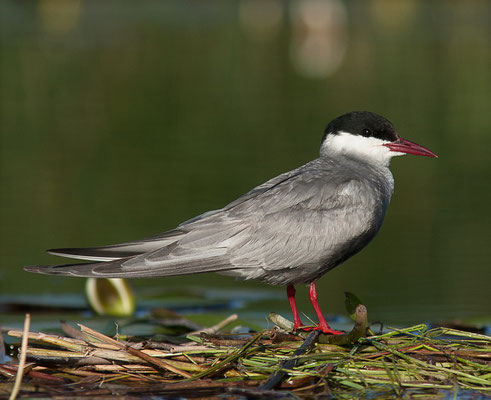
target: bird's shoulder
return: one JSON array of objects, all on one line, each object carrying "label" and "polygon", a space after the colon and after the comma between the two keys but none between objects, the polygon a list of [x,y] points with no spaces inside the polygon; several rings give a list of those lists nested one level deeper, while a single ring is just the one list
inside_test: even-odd
[{"label": "bird's shoulder", "polygon": [[257,186],[221,209],[206,212],[180,224],[178,229],[189,229],[198,224],[204,224],[224,222],[228,223],[239,220],[259,218],[279,212],[307,209],[323,212],[334,208],[351,206],[356,207],[368,198],[375,196],[379,191],[368,176],[374,171],[365,171],[358,165],[348,162],[321,157],[313,160],[293,170],[283,173]]},{"label": "bird's shoulder", "polygon": [[316,199],[320,202],[341,197],[345,198],[351,194],[355,196],[361,192],[370,191],[371,183],[371,178],[367,178],[371,172],[366,173],[359,168],[354,168],[351,164],[323,158],[318,158],[300,167],[271,179],[255,188],[223,208],[231,210],[242,205],[253,203],[259,205],[267,202],[269,207],[275,203],[280,203],[288,207],[294,204],[298,204],[308,199]]}]

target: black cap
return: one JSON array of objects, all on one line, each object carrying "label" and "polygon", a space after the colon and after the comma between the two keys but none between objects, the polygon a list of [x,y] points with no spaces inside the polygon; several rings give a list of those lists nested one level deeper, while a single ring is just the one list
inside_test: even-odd
[{"label": "black cap", "polygon": [[331,121],[326,127],[322,141],[324,141],[328,135],[334,135],[342,131],[355,135],[378,138],[379,139],[392,142],[398,140],[398,135],[392,123],[381,115],[366,111],[354,111],[340,116]]}]

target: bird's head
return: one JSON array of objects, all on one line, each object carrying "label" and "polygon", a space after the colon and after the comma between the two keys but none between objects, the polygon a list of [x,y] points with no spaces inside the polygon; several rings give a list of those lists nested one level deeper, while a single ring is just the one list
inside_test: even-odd
[{"label": "bird's head", "polygon": [[392,123],[382,116],[370,112],[362,111],[358,111],[345,114],[331,121],[326,128],[321,144],[320,155],[325,156],[340,154],[350,157],[358,158],[366,161],[378,164],[388,165],[392,157],[409,154],[433,157],[438,157],[433,152],[422,146],[404,139],[399,136]]}]

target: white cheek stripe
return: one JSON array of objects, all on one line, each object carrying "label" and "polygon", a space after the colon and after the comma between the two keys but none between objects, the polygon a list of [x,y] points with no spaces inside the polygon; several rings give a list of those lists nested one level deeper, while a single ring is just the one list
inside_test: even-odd
[{"label": "white cheek stripe", "polygon": [[342,154],[350,156],[359,157],[367,161],[379,164],[388,165],[392,157],[402,155],[405,153],[393,152],[387,147],[382,145],[391,142],[372,137],[365,137],[348,133],[348,132],[341,131],[337,134],[328,136],[321,147],[321,155],[338,154]]}]

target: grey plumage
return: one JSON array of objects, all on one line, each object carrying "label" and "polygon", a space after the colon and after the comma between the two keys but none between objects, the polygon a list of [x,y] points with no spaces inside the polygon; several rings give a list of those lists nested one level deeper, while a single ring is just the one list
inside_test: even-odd
[{"label": "grey plumage", "polygon": [[392,156],[407,153],[434,156],[429,150],[400,138],[391,123],[381,116],[366,112],[353,112],[337,118],[327,126],[321,147],[320,157],[298,168],[269,180],[221,209],[205,213],[181,224],[173,230],[142,240],[110,246],[81,249],[67,249],[49,250],[51,254],[98,262],[55,266],[28,266],[25,270],[39,273],[88,277],[155,277],[212,272],[248,279],[257,279],[275,285],[288,285],[311,282],[358,252],[371,241],[380,228],[393,191],[393,178],[388,166]]},{"label": "grey plumage", "polygon": [[363,164],[349,158],[334,160],[325,155],[294,170],[278,176],[257,187],[220,210],[209,212],[181,224],[175,229],[142,241],[121,245],[87,249],[70,249],[50,250],[52,254],[89,259],[107,259],[123,257],[112,261],[55,266],[34,266],[25,268],[30,272],[88,277],[151,277],[216,272],[248,279],[255,278],[271,284],[285,285],[312,281],[360,250],[372,239],[379,229],[393,190],[392,176],[387,168]]}]

